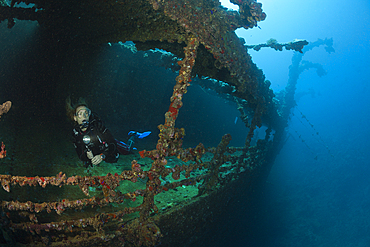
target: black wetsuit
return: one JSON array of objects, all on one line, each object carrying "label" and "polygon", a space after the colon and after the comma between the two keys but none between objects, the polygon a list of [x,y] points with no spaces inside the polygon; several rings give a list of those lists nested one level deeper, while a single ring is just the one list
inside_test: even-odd
[{"label": "black wetsuit", "polygon": [[95,157],[95,155],[103,154],[104,161],[110,163],[116,163],[119,157],[119,152],[117,149],[117,145],[116,141],[110,132],[103,124],[99,117],[95,114],[92,114],[89,119],[89,123],[86,131],[82,131],[79,125],[76,125],[73,129],[73,141],[78,157],[84,162],[86,167],[92,165],[90,160],[87,156],[87,152],[91,151]]}]

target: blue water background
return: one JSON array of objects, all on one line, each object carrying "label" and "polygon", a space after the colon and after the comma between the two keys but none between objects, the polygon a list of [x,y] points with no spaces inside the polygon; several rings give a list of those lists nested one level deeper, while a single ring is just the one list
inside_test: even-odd
[{"label": "blue water background", "polygon": [[[310,89],[315,92],[314,96],[306,95],[300,98],[289,123],[288,132],[289,139],[278,156],[269,177],[265,193],[261,199],[260,207],[256,212],[254,219],[244,219],[255,223],[255,233],[239,237],[243,240],[234,243],[233,246],[370,246],[370,152],[368,140],[370,136],[370,97],[369,74],[370,64],[370,2],[365,0],[353,1],[322,1],[316,0],[304,1],[282,0],[278,1],[262,0],[264,10],[267,14],[266,20],[259,23],[261,29],[241,30],[237,32],[249,44],[263,43],[272,37],[281,42],[287,42],[297,39],[305,39],[312,42],[318,39],[333,38],[335,53],[328,54],[323,47],[312,49],[302,59],[321,64],[327,72],[326,76],[318,77],[314,69],[302,73],[297,84],[297,93],[306,92]],[[265,48],[257,52],[251,51],[254,62],[264,71],[266,78],[272,82],[272,88],[277,91],[283,89],[288,79],[288,71],[293,52],[289,51],[278,52]]]}]

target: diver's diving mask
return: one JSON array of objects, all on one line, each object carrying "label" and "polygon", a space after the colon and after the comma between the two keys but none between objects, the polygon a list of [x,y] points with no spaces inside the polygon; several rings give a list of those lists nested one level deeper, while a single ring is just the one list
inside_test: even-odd
[{"label": "diver's diving mask", "polygon": [[87,108],[84,108],[80,109],[78,112],[77,111],[75,115],[79,118],[89,118],[91,114],[91,110]]}]

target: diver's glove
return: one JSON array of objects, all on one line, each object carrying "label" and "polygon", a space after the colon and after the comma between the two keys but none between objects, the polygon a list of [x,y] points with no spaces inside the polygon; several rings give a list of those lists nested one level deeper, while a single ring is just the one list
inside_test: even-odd
[{"label": "diver's glove", "polygon": [[104,158],[104,154],[101,154],[94,156],[92,152],[90,151],[89,150],[86,154],[88,159],[92,160],[91,161],[92,166],[93,165],[97,165],[101,163],[102,162]]},{"label": "diver's glove", "polygon": [[96,165],[100,164],[103,160],[103,156],[102,158],[103,155],[99,155],[101,154],[94,156],[91,160],[92,165]]},{"label": "diver's glove", "polygon": [[91,160],[91,158],[92,160],[94,156],[93,155],[92,151],[88,151],[87,153],[86,151],[87,158]]}]

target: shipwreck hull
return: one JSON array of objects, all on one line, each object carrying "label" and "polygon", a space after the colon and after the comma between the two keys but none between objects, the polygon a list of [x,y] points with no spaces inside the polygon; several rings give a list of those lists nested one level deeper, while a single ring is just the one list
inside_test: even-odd
[{"label": "shipwreck hull", "polygon": [[[20,246],[135,246],[150,246],[154,244],[162,246],[227,246],[229,242],[236,242],[247,238],[254,233],[254,218],[255,204],[264,189],[264,183],[269,172],[267,163],[262,163],[254,169],[234,174],[230,180],[226,179],[206,194],[199,196],[190,197],[168,202],[172,205],[161,208],[156,214],[152,213],[145,224],[156,236],[156,241],[143,238],[144,233],[139,230],[143,227],[138,216],[120,220],[113,218],[100,226],[99,231],[90,226],[69,228],[71,223],[64,224],[69,220],[65,216],[62,222],[52,222],[52,224],[59,224],[62,228],[47,231],[37,230],[37,224],[27,224],[20,227],[19,222],[6,225],[13,231],[3,230],[9,244]],[[39,220],[45,220],[40,216]],[[11,216],[10,221],[15,219]],[[15,229],[19,227],[24,229]]]},{"label": "shipwreck hull", "polygon": [[[100,198],[91,192],[88,201],[94,195],[93,209],[88,205],[74,208],[66,203],[64,209],[57,214],[58,206],[49,213],[44,212],[39,213],[36,204],[33,208],[29,202],[28,206],[33,210],[28,210],[24,207],[20,210],[19,203],[7,204],[3,200],[2,205],[7,215],[3,215],[3,243],[12,244],[20,246],[125,246],[152,246],[160,244],[160,246],[198,246],[227,245],[229,241],[235,241],[239,238],[253,233],[255,203],[263,190],[265,181],[274,158],[264,144],[252,147],[249,153],[253,156],[259,156],[258,160],[250,161],[254,166],[246,166],[237,162],[229,165],[222,165],[218,180],[206,189],[206,193],[200,194],[203,184],[189,185],[189,182],[185,182],[186,186],[181,186],[161,192],[155,198],[156,209],[149,210],[149,215],[145,222],[141,221],[138,213],[129,214],[123,210],[135,207],[130,200],[124,200],[121,206],[108,207],[104,200],[108,197],[102,196],[100,190]],[[63,194],[67,192],[69,196],[59,202],[75,202],[74,197],[81,198],[82,193],[67,187]],[[13,186],[10,194],[22,196],[18,191],[27,189],[23,187]],[[36,192],[28,190],[31,194],[36,193],[59,193],[55,191],[44,192],[44,188],[38,187]],[[181,184],[187,179],[182,175],[180,179]],[[143,205],[139,197],[136,205]],[[109,167],[105,167],[104,171],[113,171]],[[8,206],[18,207],[16,212]],[[146,188],[143,184],[138,183],[140,188]],[[190,179],[195,178],[200,175],[192,175]],[[37,223],[34,218],[29,215],[36,215]],[[30,214],[21,214],[26,211],[30,211]],[[115,189],[121,191],[122,187]],[[138,158],[139,163],[144,163]],[[170,188],[171,184],[165,185]],[[250,228],[250,232],[245,230]]]}]

